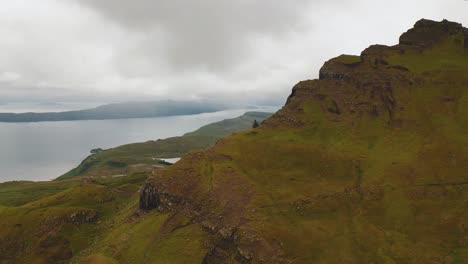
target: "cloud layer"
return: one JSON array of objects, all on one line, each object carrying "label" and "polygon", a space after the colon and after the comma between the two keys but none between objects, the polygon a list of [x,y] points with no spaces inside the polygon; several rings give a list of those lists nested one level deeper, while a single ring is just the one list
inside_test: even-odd
[{"label": "cloud layer", "polygon": [[356,54],[373,43],[392,45],[396,43],[399,35],[422,17],[438,20],[445,18],[468,25],[468,2],[460,0],[428,0],[402,1],[360,0],[348,1],[298,0],[294,1],[246,0],[231,1],[217,0],[182,1],[178,0],[41,0],[0,0],[0,35],[0,97],[26,101],[35,98],[106,98],[115,100],[172,98],[177,99],[203,98],[240,99],[248,98],[253,101],[282,101],[297,81],[317,77],[318,70],[326,59],[344,53]]}]

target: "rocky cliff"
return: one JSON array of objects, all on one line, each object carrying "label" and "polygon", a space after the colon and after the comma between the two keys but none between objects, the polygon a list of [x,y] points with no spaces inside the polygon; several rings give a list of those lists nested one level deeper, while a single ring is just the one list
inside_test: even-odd
[{"label": "rocky cliff", "polygon": [[178,232],[187,228],[201,230],[201,235],[191,238],[200,241],[199,246],[203,258],[194,258],[194,262],[213,263],[462,263],[468,259],[468,134],[468,30],[455,22],[422,20],[401,36],[399,44],[391,47],[379,45],[369,47],[358,56],[343,55],[326,62],[320,71],[320,79],[300,82],[295,86],[284,107],[255,130],[239,133],[219,141],[211,150],[191,153],[171,168],[155,172],[142,189],[140,197],[140,208],[147,210],[154,208],[162,214],[169,215],[163,226],[171,226]]}]

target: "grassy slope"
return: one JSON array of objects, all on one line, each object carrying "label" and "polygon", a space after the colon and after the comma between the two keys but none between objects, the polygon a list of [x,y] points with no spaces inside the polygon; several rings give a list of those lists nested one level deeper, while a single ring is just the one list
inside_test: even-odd
[{"label": "grassy slope", "polygon": [[76,176],[106,176],[129,173],[140,171],[151,170],[151,165],[161,165],[160,160],[154,160],[153,157],[160,158],[173,158],[180,157],[192,150],[197,149],[203,149],[212,145],[219,139],[229,134],[250,128],[255,120],[262,121],[271,115],[271,113],[257,112],[248,112],[239,117],[225,120],[207,125],[200,128],[195,131],[188,133],[180,137],[174,137],[160,140],[141,143],[130,144],[107,150],[87,157],[79,166],[57,179],[64,179]]},{"label": "grassy slope", "polygon": [[[302,82],[297,85],[286,106],[257,129],[236,134],[217,143],[215,147],[207,151],[189,154],[183,160],[159,174],[152,180],[162,193],[169,193],[190,203],[172,207],[175,214],[192,210],[200,213],[191,219],[197,225],[206,227],[213,236],[207,243],[211,249],[211,263],[250,261],[257,263],[291,262],[300,263],[465,263],[468,259],[468,175],[468,89],[468,51],[459,40],[462,34],[445,37],[432,46],[422,48],[404,45],[393,47],[374,46],[365,51],[360,63],[352,62],[329,61],[323,71],[324,79]],[[232,230],[234,235],[219,241],[226,229]],[[172,260],[177,260],[179,256],[173,255]]]},{"label": "grassy slope", "polygon": [[[105,232],[112,225],[114,217],[133,200],[137,198],[137,191],[148,176],[141,174],[116,179],[104,180],[91,184],[86,184],[76,180],[72,181],[32,183],[7,183],[0,186],[0,229],[0,259],[5,263],[66,263],[72,255],[88,247]],[[8,193],[8,197],[4,194]]]},{"label": "grassy slope", "polygon": [[[5,263],[61,263],[76,262],[99,263],[118,263],[116,259],[124,263],[138,263],[157,258],[159,263],[166,263],[173,255],[178,254],[177,263],[187,263],[197,259],[200,263],[207,250],[200,244],[206,235],[196,225],[172,232],[171,226],[163,227],[164,221],[170,216],[154,211],[147,214],[138,210],[138,190],[147,178],[147,174],[135,174],[131,176],[112,179],[102,179],[93,183],[85,183],[75,180],[35,183],[8,183],[9,187],[0,186],[0,262]],[[176,252],[183,245],[184,252]],[[2,195],[7,192],[11,196]],[[97,255],[94,251],[102,252]]]}]

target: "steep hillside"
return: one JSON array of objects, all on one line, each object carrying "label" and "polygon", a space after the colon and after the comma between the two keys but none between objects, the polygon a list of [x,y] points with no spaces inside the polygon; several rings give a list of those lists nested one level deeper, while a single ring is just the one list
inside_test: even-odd
[{"label": "steep hillside", "polygon": [[206,125],[194,131],[179,137],[174,137],[141,143],[130,144],[121,146],[100,152],[89,156],[77,167],[57,179],[61,180],[76,176],[103,176],[108,177],[114,175],[121,175],[149,171],[155,166],[161,166],[168,165],[157,158],[176,158],[181,157],[192,150],[199,149],[204,149],[211,146],[219,139],[230,134],[251,128],[255,119],[260,122],[272,115],[271,113],[261,112],[248,112],[236,118],[228,119]]},{"label": "steep hillside", "polygon": [[[205,255],[193,254],[194,263],[330,263],[466,263],[468,256],[468,31],[457,23],[422,20],[400,37],[400,44],[392,47],[377,45],[364,50],[360,56],[340,56],[325,63],[320,72],[320,79],[301,82],[295,86],[285,106],[257,129],[237,134],[220,141],[212,149],[191,154],[170,168],[155,173],[142,190],[140,204],[143,209],[153,209],[167,217],[159,231],[170,237],[183,233],[196,233],[189,239],[198,241]],[[182,252],[187,244],[170,238],[157,243],[170,243],[175,252]],[[152,244],[153,261],[158,263],[159,244]],[[178,263],[180,255],[174,254],[168,262]],[[107,256],[119,259],[118,254]]]}]

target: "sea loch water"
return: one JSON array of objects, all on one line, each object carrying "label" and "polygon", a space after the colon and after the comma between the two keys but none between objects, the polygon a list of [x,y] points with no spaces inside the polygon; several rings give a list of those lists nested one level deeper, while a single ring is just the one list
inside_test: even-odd
[{"label": "sea loch water", "polygon": [[34,123],[0,123],[0,182],[19,180],[25,180],[40,181],[53,179],[63,174],[76,166],[88,155],[90,150],[94,148],[110,148],[129,143],[141,142],[182,135],[207,124],[229,118],[233,118],[241,115],[247,111],[265,111],[272,112],[278,109],[273,107],[265,107],[267,108],[230,110],[196,115],[155,118],[85,121],[46,122]]}]

